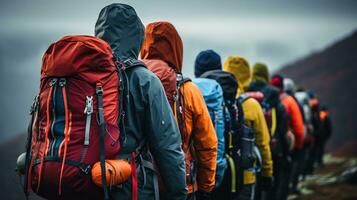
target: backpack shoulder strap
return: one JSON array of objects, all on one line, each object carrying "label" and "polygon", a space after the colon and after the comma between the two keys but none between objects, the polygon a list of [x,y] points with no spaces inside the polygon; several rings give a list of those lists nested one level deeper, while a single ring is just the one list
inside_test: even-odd
[{"label": "backpack shoulder strap", "polygon": [[192,81],[190,78],[186,77],[185,77],[181,74],[177,74],[177,82],[178,90],[180,86],[187,82]]},{"label": "backpack shoulder strap", "polygon": [[277,110],[276,107],[273,107],[271,110],[271,121],[272,119],[271,124],[271,135],[274,136],[276,131],[277,125],[277,112],[276,114]]},{"label": "backpack shoulder strap", "polygon": [[130,69],[136,67],[143,67],[147,68],[147,67],[144,62],[141,61],[136,59],[130,58],[129,59],[122,61],[116,61],[119,79],[119,91],[120,95],[119,104],[120,105],[119,112],[118,124],[119,124],[121,134],[119,139],[121,144],[125,143],[126,141],[126,133],[124,124],[124,120],[125,114],[124,109],[129,102],[130,101],[129,96],[130,89],[129,86],[129,81],[126,72],[127,69]]},{"label": "backpack shoulder strap", "polygon": [[139,67],[139,66],[147,68],[144,62],[141,61],[136,59],[128,58],[130,59],[128,59],[124,61],[123,62],[125,69],[129,69],[135,67]]},{"label": "backpack shoulder strap", "polygon": [[242,104],[247,100],[251,98],[252,98],[252,97],[248,95],[243,94],[238,97],[238,101],[236,101],[240,104]]},{"label": "backpack shoulder strap", "polygon": [[[182,93],[181,93],[180,89],[183,84],[189,81],[191,81],[192,80],[186,77],[185,76],[184,78],[182,74],[177,74],[176,77],[177,82],[176,85],[176,90],[175,105],[174,112],[177,119],[177,120],[181,134],[181,136],[184,136],[183,132],[185,127],[185,114],[184,116],[185,110],[185,100]],[[190,148],[192,141],[192,137],[189,138],[189,143],[188,148]],[[184,149],[184,151],[187,151],[189,149]],[[182,138],[183,142],[185,139],[186,138]]]}]

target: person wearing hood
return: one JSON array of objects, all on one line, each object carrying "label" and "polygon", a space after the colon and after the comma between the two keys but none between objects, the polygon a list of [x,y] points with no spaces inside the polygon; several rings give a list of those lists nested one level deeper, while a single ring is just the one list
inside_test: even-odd
[{"label": "person wearing hood", "polygon": [[[223,104],[221,104],[223,112],[225,149],[224,150],[227,162],[227,166],[224,172],[223,178],[220,185],[216,187],[213,193],[213,199],[236,199],[249,200],[254,199],[256,180],[255,161],[251,162],[253,159],[246,159],[253,155],[254,141],[242,139],[243,137],[254,138],[254,134],[251,129],[244,125],[243,124],[244,115],[240,112],[242,109],[236,98],[236,93],[238,86],[238,82],[233,74],[222,70],[221,58],[220,55],[213,50],[209,49],[200,52],[197,56],[195,62],[195,72],[196,80],[205,80],[210,79],[216,81],[222,90],[223,100]],[[244,144],[253,148],[243,148],[242,140],[246,141]],[[212,116],[214,120],[218,117]],[[240,166],[244,162],[244,166]]]},{"label": "person wearing hood", "polygon": [[[136,162],[138,166],[136,174],[132,174],[132,178],[136,175],[137,187],[135,187],[135,179],[126,181],[119,187],[112,187],[110,193],[112,199],[136,199],[135,193],[137,193],[137,199],[158,199],[157,191],[156,174],[151,164],[154,160],[166,187],[167,199],[173,199],[182,200],[186,199],[186,189],[185,174],[184,155],[181,146],[181,139],[179,131],[162,86],[159,79],[149,70],[142,63],[141,66],[125,68],[125,72],[128,84],[127,92],[129,93],[124,99],[124,109],[125,113],[124,124],[126,135],[126,140],[122,145],[118,158],[127,159],[131,159],[132,152],[136,151],[141,146],[145,146],[140,150],[141,154],[137,156]],[[123,4],[116,3],[105,7],[101,10],[95,26],[95,35],[100,38],[109,43],[118,62],[123,63],[137,59],[144,37],[144,27],[136,12],[131,6]]]},{"label": "person wearing hood", "polygon": [[289,145],[287,140],[288,126],[288,117],[284,107],[281,103],[279,96],[279,89],[273,86],[269,85],[270,77],[268,68],[265,64],[261,63],[257,63],[253,66],[252,75],[252,80],[249,85],[248,91],[257,91],[262,92],[264,96],[264,100],[269,107],[276,110],[276,127],[274,131],[270,127],[271,141],[271,147],[273,163],[274,186],[271,192],[269,192],[269,199],[279,200],[283,200],[287,199],[288,195],[288,189],[289,182],[287,178],[285,178],[289,176],[290,169],[289,168]]},{"label": "person wearing hood", "polygon": [[[269,132],[262,108],[258,101],[253,98],[247,98],[242,104],[243,109],[245,118],[246,124],[254,130],[256,140],[256,144],[262,157],[261,175],[258,179],[258,188],[256,191],[255,199],[259,199],[261,195],[261,191],[269,191],[273,184],[273,167],[272,156],[270,146],[270,136]],[[251,81],[251,70],[248,62],[244,58],[237,56],[229,56],[226,60],[224,64],[224,70],[233,74],[239,82],[239,86],[237,90],[237,98],[243,94],[248,91],[248,88]]]},{"label": "person wearing hood", "polygon": [[[242,106],[245,118],[245,122],[248,126],[254,130],[256,142],[256,145],[258,148],[262,158],[261,177],[259,177],[258,184],[262,190],[270,190],[273,184],[273,165],[270,146],[270,136],[266,121],[264,117],[263,111],[258,101],[252,98],[249,98],[243,102]],[[229,56],[226,60],[224,64],[224,70],[233,74],[236,78],[238,80],[239,86],[237,90],[237,95],[238,97],[242,94],[248,90],[248,87],[251,80],[251,73],[249,65],[247,61],[243,58],[236,56]]]},{"label": "person wearing hood", "polygon": [[[165,89],[167,97],[176,115],[180,130],[181,130],[182,148],[185,154],[186,162],[186,179],[188,191],[188,199],[209,199],[211,192],[215,185],[216,162],[217,154],[217,139],[213,125],[203,97],[199,89],[190,81],[186,79],[180,80],[182,77],[183,46],[182,41],[175,27],[170,22],[155,22],[147,25],[145,34],[145,38],[143,46],[141,50],[141,57],[151,71],[155,73],[161,80]],[[179,104],[182,109],[177,109]],[[178,91],[175,90],[178,83]],[[177,101],[174,100],[176,96]]]}]

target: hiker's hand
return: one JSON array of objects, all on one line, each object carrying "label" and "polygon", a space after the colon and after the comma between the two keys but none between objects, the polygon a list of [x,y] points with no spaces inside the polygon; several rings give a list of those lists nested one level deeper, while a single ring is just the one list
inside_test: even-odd
[{"label": "hiker's hand", "polygon": [[260,182],[260,186],[261,190],[266,191],[268,191],[272,189],[273,185],[273,177],[266,177],[262,176]]},{"label": "hiker's hand", "polygon": [[196,194],[196,199],[199,200],[211,200],[211,194],[208,192],[201,191],[197,191]]}]

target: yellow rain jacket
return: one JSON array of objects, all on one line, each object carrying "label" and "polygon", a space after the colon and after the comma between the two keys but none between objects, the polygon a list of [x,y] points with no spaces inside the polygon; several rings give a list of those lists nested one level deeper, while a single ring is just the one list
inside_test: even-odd
[{"label": "yellow rain jacket", "polygon": [[[242,106],[244,111],[245,120],[246,124],[254,130],[256,139],[256,144],[261,154],[262,158],[262,176],[268,177],[272,177],[273,173],[272,159],[271,155],[270,146],[270,137],[268,128],[264,116],[263,111],[258,101],[252,98],[250,98],[243,102]],[[224,64],[224,70],[233,74],[239,82],[239,86],[237,92],[238,96],[246,91],[248,87],[251,80],[251,73],[249,65],[247,61],[243,58],[236,56],[229,56]]]}]

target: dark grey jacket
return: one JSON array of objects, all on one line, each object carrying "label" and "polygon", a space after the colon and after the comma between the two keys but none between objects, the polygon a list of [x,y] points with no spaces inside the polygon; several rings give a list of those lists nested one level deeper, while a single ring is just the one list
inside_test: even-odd
[{"label": "dark grey jacket", "polygon": [[[126,70],[129,84],[129,102],[126,102],[125,109],[125,128],[127,136],[126,142],[123,145],[119,157],[129,157],[144,139],[153,156],[164,182],[166,191],[166,199],[186,199],[184,156],[181,147],[181,139],[179,130],[160,81],[153,73],[144,67],[135,67]],[[100,13],[95,29],[95,35],[106,41],[110,44],[117,59],[123,61],[130,58],[137,59],[138,55],[144,36],[144,27],[138,16],[133,8],[127,5],[121,4],[112,4],[102,9]],[[146,168],[138,167],[138,197],[143,200],[154,199],[153,171]],[[131,199],[131,180],[129,180],[120,188],[112,188],[111,195],[114,199]]]}]

